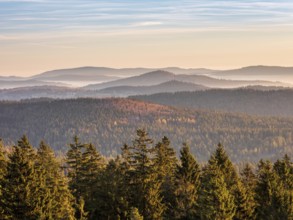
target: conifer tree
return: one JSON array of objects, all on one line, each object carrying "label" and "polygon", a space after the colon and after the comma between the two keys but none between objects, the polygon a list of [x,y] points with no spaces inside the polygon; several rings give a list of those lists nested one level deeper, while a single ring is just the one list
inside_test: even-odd
[{"label": "conifer tree", "polygon": [[84,182],[82,179],[82,155],[87,145],[79,142],[79,138],[76,136],[74,136],[73,141],[74,142],[69,145],[70,148],[67,153],[66,162],[68,166],[69,187],[71,191],[75,198],[75,202],[74,206],[75,210],[75,215],[77,219],[81,218],[85,212],[84,210],[80,210],[85,207],[80,205],[84,203],[84,199],[82,197],[83,191],[83,187],[82,183]]},{"label": "conifer tree", "polygon": [[274,165],[274,169],[281,181],[285,188],[289,190],[293,190],[293,164],[291,161],[290,157],[286,154],[281,161],[279,160],[276,161]]},{"label": "conifer tree", "polygon": [[292,206],[293,196],[285,188],[277,174],[274,171],[271,162],[267,161],[263,161],[261,160],[258,167],[258,180],[256,188],[256,199],[257,205],[256,209],[257,219],[266,219],[270,220],[277,219],[289,219],[293,217]]},{"label": "conifer tree", "polygon": [[293,219],[293,165],[288,155],[285,155],[281,161],[277,160],[274,165],[274,170],[278,177],[278,185],[277,192],[273,198],[273,204],[276,209],[277,209],[279,214],[281,218],[286,219]]},{"label": "conifer tree", "polygon": [[170,140],[166,137],[164,137],[161,142],[158,142],[155,147],[155,152],[154,165],[156,172],[158,176],[158,180],[161,184],[161,195],[163,198],[163,202],[167,209],[165,215],[166,219],[171,217],[170,211],[171,213],[175,204],[174,196],[175,186],[175,174],[176,170],[177,162],[176,154],[174,150],[170,145]]},{"label": "conifer tree", "polygon": [[52,149],[47,145],[43,142],[41,142],[37,152],[37,157],[36,164],[38,167],[39,172],[44,173],[40,187],[40,195],[42,198],[40,208],[41,206],[40,212],[43,217],[39,219],[63,219],[69,220],[74,219],[74,212],[73,205],[74,199],[68,187],[68,182],[65,177],[61,168],[61,164],[56,158]]},{"label": "conifer tree", "polygon": [[250,192],[254,192],[256,186],[257,178],[252,169],[250,165],[248,164],[247,163],[241,173],[241,180],[243,184],[246,189],[250,189],[252,191]]},{"label": "conifer tree", "polygon": [[39,195],[35,193],[37,189],[36,190],[36,186],[38,182],[38,178],[36,175],[34,167],[35,157],[35,152],[33,148],[30,144],[26,136],[24,136],[18,141],[18,145],[14,147],[13,152],[9,156],[9,160],[7,164],[7,171],[4,178],[3,190],[4,206],[4,211],[5,215],[8,219],[21,220],[32,219],[36,219],[39,217],[37,213],[38,213],[36,201],[39,199]]},{"label": "conifer tree", "polygon": [[85,146],[84,152],[82,154],[80,163],[81,163],[79,172],[80,178],[80,189],[84,202],[85,211],[88,212],[89,219],[93,218],[94,214],[96,211],[97,204],[99,199],[98,195],[101,188],[101,175],[103,171],[105,165],[103,159],[99,153],[93,145],[90,144]]},{"label": "conifer tree", "polygon": [[243,184],[242,184],[232,163],[224,149],[224,147],[219,143],[217,148],[213,156],[208,163],[213,164],[215,165],[213,166],[217,166],[222,173],[228,190],[234,198],[234,200],[236,207],[236,212],[234,218],[235,220],[240,219],[249,219],[253,215],[255,206],[252,202],[252,197],[246,195],[246,191]]},{"label": "conifer tree", "polygon": [[160,190],[161,188],[161,184],[158,180],[157,174],[155,171],[153,164],[153,157],[154,149],[152,145],[153,141],[148,136],[147,132],[144,130],[137,130],[137,138],[133,141],[133,145],[129,149],[128,162],[130,167],[127,174],[129,179],[129,183],[131,188],[131,195],[133,199],[131,202],[134,207],[137,206],[144,219],[161,219],[165,209],[164,205],[162,203],[162,199]]},{"label": "conifer tree", "polygon": [[[256,182],[257,180],[255,175],[253,172],[251,167],[247,164],[246,164],[242,172],[241,173],[241,182],[242,186],[238,187],[241,191],[238,196],[237,194],[238,201],[237,199],[238,205],[239,208],[240,206],[240,211],[235,215],[238,215],[238,219],[255,219],[255,210],[256,206],[255,197],[255,192]],[[247,198],[242,198],[245,197]]]},{"label": "conifer tree", "polygon": [[180,152],[180,158],[181,164],[177,166],[176,177],[176,191],[175,189],[176,204],[174,208],[174,218],[179,219],[194,219],[198,218],[197,207],[198,209],[198,190],[200,186],[200,170],[199,166],[194,157],[190,152],[190,147],[185,143]]},{"label": "conifer tree", "polygon": [[102,176],[101,181],[101,189],[98,196],[101,200],[98,206],[98,214],[95,219],[127,219],[129,209],[128,202],[128,197],[127,190],[128,186],[125,180],[125,171],[121,165],[122,161],[119,157],[114,160],[110,160]]},{"label": "conifer tree", "polygon": [[224,176],[225,181],[228,188],[228,190],[234,190],[238,183],[237,183],[239,179],[237,175],[237,173],[232,163],[224,149],[224,148],[220,142],[214,154],[213,159],[214,160],[210,160],[209,163],[215,163],[215,165],[219,167],[220,170]]},{"label": "conifer tree", "polygon": [[235,215],[236,207],[234,201],[234,197],[229,191],[226,183],[224,179],[225,178],[223,174],[219,168],[213,163],[209,163],[207,167],[204,169],[199,194],[199,207],[200,219],[205,220],[211,220],[209,219],[218,220],[232,220]]}]

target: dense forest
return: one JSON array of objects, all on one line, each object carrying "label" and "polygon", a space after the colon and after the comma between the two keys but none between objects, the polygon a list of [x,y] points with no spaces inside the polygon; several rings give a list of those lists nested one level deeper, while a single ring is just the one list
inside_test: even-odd
[{"label": "dense forest", "polygon": [[243,113],[262,116],[278,116],[293,117],[293,89],[279,89],[272,87],[267,88],[259,86],[260,87],[254,86],[256,87],[251,87],[239,89],[215,89],[202,91],[188,92],[164,93],[149,95],[134,96],[131,98],[169,106],[208,110],[213,110],[237,113]]},{"label": "dense forest", "polygon": [[136,127],[146,128],[155,141],[159,141],[162,136],[168,136],[177,154],[183,142],[187,142],[190,146],[192,153],[196,153],[200,162],[206,161],[212,153],[216,144],[221,141],[234,162],[246,160],[252,162],[257,162],[260,158],[275,160],[285,154],[293,155],[293,119],[289,118],[259,117],[237,114],[190,110],[185,110],[127,99],[83,99],[61,100],[41,100],[37,99],[19,102],[0,102],[0,135],[6,145],[13,145],[15,140],[24,134],[28,136],[33,145],[37,145],[43,139],[59,154],[63,154],[67,149],[69,143],[74,135],[79,135],[82,141],[91,141],[104,156],[115,156],[120,153],[121,143],[128,143],[134,136]]},{"label": "dense forest", "polygon": [[288,220],[293,219],[293,164],[289,157],[285,155],[273,164],[266,160],[260,160],[255,171],[247,164],[238,174],[223,146],[219,143],[205,165],[200,165],[187,144],[183,144],[178,158],[168,138],[164,137],[157,143],[152,140],[144,129],[138,129],[135,138],[130,145],[125,144],[122,148],[122,154],[113,159],[105,159],[91,143],[82,143],[75,135],[64,158],[55,157],[53,150],[46,143],[41,142],[36,150],[24,135],[9,152],[0,143],[0,209],[1,219],[15,220],[32,219],[48,220],[101,219],[109,220],[124,219],[136,220],[140,219],[151,220],[167,219],[240,220],[252,219],[267,220]]}]

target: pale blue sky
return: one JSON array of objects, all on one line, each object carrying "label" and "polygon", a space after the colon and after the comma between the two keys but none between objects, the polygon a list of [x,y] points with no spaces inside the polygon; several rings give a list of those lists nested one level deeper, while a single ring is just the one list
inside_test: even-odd
[{"label": "pale blue sky", "polygon": [[160,67],[165,66],[224,68],[261,64],[270,65],[293,65],[290,60],[293,55],[293,1],[245,0],[241,1],[229,0],[204,0],[200,1],[182,0],[125,0],[106,1],[82,0],[0,0],[0,74],[32,74],[49,69],[88,65],[117,67],[136,66]]}]

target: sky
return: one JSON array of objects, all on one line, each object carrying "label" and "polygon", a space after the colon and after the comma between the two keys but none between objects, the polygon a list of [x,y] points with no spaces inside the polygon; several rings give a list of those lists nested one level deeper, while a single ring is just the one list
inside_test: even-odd
[{"label": "sky", "polygon": [[196,68],[227,69],[253,65],[264,65],[293,66],[293,0],[200,0],[72,0],[0,0],[0,75],[13,75],[24,76],[31,75],[54,69],[84,66],[99,66],[119,68],[128,67],[166,67],[175,66],[187,68]]}]

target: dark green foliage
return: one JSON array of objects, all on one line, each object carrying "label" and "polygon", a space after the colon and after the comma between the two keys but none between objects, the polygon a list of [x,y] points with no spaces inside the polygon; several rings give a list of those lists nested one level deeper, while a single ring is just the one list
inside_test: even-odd
[{"label": "dark green foliage", "polygon": [[293,199],[292,190],[287,190],[285,186],[282,182],[282,180],[274,170],[271,162],[267,161],[260,161],[258,168],[258,180],[256,190],[256,194],[257,210],[256,208],[257,215],[257,219],[265,219],[269,220],[278,219],[292,219],[293,215],[293,210],[292,203]]},{"label": "dark green foliage", "polygon": [[274,169],[281,181],[285,188],[289,190],[293,190],[293,165],[288,155],[286,154],[282,160],[277,160],[274,165]]},{"label": "dark green foliage", "polygon": [[88,144],[90,145],[85,145],[85,148],[81,158],[81,164],[79,173],[80,177],[80,183],[81,194],[83,197],[85,205],[84,206],[86,211],[89,212],[89,217],[90,215],[91,219],[96,211],[97,204],[100,202],[98,200],[99,198],[92,195],[98,195],[101,188],[101,180],[105,164],[103,159],[96,149],[92,144]]},{"label": "dark green foliage", "polygon": [[81,196],[81,192],[82,188],[81,186],[82,180],[81,172],[82,166],[82,151],[86,148],[85,144],[81,144],[77,136],[76,135],[73,139],[73,143],[69,144],[70,148],[67,153],[67,157],[66,161],[69,167],[68,168],[68,176],[70,180],[69,185],[72,192],[75,197],[78,198]]},{"label": "dark green foliage", "polygon": [[161,192],[160,191],[161,187],[161,183],[158,179],[158,175],[156,172],[156,168],[154,165],[153,157],[154,149],[152,145],[153,144],[153,140],[149,138],[145,130],[137,130],[137,138],[133,141],[133,145],[129,148],[129,152],[127,156],[127,160],[129,164],[129,168],[126,174],[129,179],[131,199],[131,204],[133,207],[137,207],[144,219],[161,219],[165,210],[165,207],[162,202]]},{"label": "dark green foliage", "polygon": [[236,207],[234,197],[229,190],[225,181],[224,176],[221,170],[214,164],[210,164],[204,169],[199,194],[199,209],[200,219],[205,220],[211,220],[209,219],[218,220],[232,220],[234,216],[236,211]]},{"label": "dark green foliage", "polygon": [[110,160],[105,170],[102,175],[101,180],[101,188],[97,197],[100,198],[99,204],[97,206],[98,208],[95,219],[109,219],[113,220],[120,219],[126,219],[128,215],[129,209],[128,204],[130,199],[128,193],[129,192],[128,187],[128,183],[125,178],[126,176],[126,171],[123,166],[120,157],[115,160]]},{"label": "dark green foliage", "polygon": [[156,144],[154,151],[155,155],[154,160],[154,167],[158,176],[158,180],[161,184],[161,189],[160,189],[163,200],[162,201],[165,206],[167,209],[165,213],[165,216],[167,219],[171,217],[171,212],[175,211],[174,210],[175,201],[175,197],[173,193],[174,192],[176,188],[175,183],[175,178],[177,162],[176,154],[174,150],[170,145],[170,142],[168,138],[164,137],[161,141]]},{"label": "dark green foliage", "polygon": [[[174,219],[191,220],[195,219],[208,220],[248,220],[252,219],[281,220],[293,220],[292,163],[288,154],[273,164],[268,161],[260,161],[256,176],[250,166],[246,165],[239,176],[224,149],[220,144],[206,165],[202,170],[185,143],[180,152],[180,163],[178,163],[173,149],[168,138],[165,137],[155,145],[145,130],[137,130],[137,137],[130,146],[125,144],[122,149],[122,155],[106,162],[92,144],[81,144],[76,136],[67,154],[67,166],[61,168],[61,160],[56,158],[52,149],[42,141],[36,152],[24,135],[10,153],[4,154],[4,148],[0,144],[0,196],[0,219],[16,220],[20,219],[29,220],[33,219],[48,220],[62,219],[67,220],[105,219],[112,220],[144,219],[149,220]],[[69,180],[64,174],[65,167]]]},{"label": "dark green foliage", "polygon": [[69,167],[68,171],[68,175],[70,180],[69,185],[72,192],[76,199],[76,216],[78,219],[82,218],[87,215],[91,218],[95,216],[97,206],[99,202],[97,200],[98,198],[92,195],[98,195],[101,187],[100,184],[100,178],[104,167],[104,163],[102,157],[97,151],[95,147],[91,144],[84,144],[80,143],[78,138],[76,135],[74,138],[74,142],[70,144],[70,148],[67,154],[67,159],[66,161]]},{"label": "dark green foliage", "polygon": [[219,143],[217,148],[214,154],[209,161],[210,164],[216,166],[217,166],[224,176],[225,181],[227,186],[229,190],[233,190],[237,187],[238,177],[235,169],[232,163],[224,149],[224,147]]},{"label": "dark green foliage", "polygon": [[[256,205],[255,198],[255,188],[257,179],[251,168],[247,163],[241,173],[241,180],[242,186],[239,187],[240,191],[241,190],[239,195],[241,199],[238,199],[239,204],[237,205],[242,208],[239,210],[244,210],[239,212],[241,215],[239,219],[255,219],[255,209]],[[244,199],[242,203],[241,200]]]},{"label": "dark green foliage", "polygon": [[36,164],[38,168],[38,172],[43,176],[42,181],[40,187],[39,195],[42,199],[40,200],[41,204],[40,213],[42,217],[41,219],[59,219],[70,220],[74,219],[74,211],[72,206],[74,199],[68,187],[68,182],[61,168],[61,164],[55,157],[53,150],[47,145],[43,142],[41,142],[37,152],[37,159]]},{"label": "dark green foliage", "polygon": [[176,200],[173,212],[176,219],[196,219],[198,216],[197,209],[198,211],[198,190],[200,186],[200,180],[199,182],[200,174],[200,170],[199,166],[194,157],[191,153],[188,145],[184,144],[184,145],[180,152],[180,165],[177,166],[176,174],[176,178],[175,198]]},{"label": "dark green foliage", "polygon": [[7,172],[4,178],[3,190],[4,206],[4,212],[8,219],[13,219],[17,220],[26,219],[34,219],[38,218],[38,214],[39,212],[37,202],[38,198],[34,193],[39,190],[38,186],[40,178],[36,174],[34,164],[36,155],[34,150],[28,141],[27,137],[23,136],[18,142],[18,146],[14,146],[13,154],[9,155],[9,160],[7,166]]},{"label": "dark green foliage", "polygon": [[224,177],[225,184],[228,190],[234,198],[235,210],[235,216],[232,218],[236,220],[254,219],[254,214],[255,204],[253,201],[253,195],[247,194],[246,190],[240,179],[237,174],[236,170],[224,149],[224,147],[219,143],[217,148],[214,154],[209,161],[210,166],[216,166],[220,171]]}]

